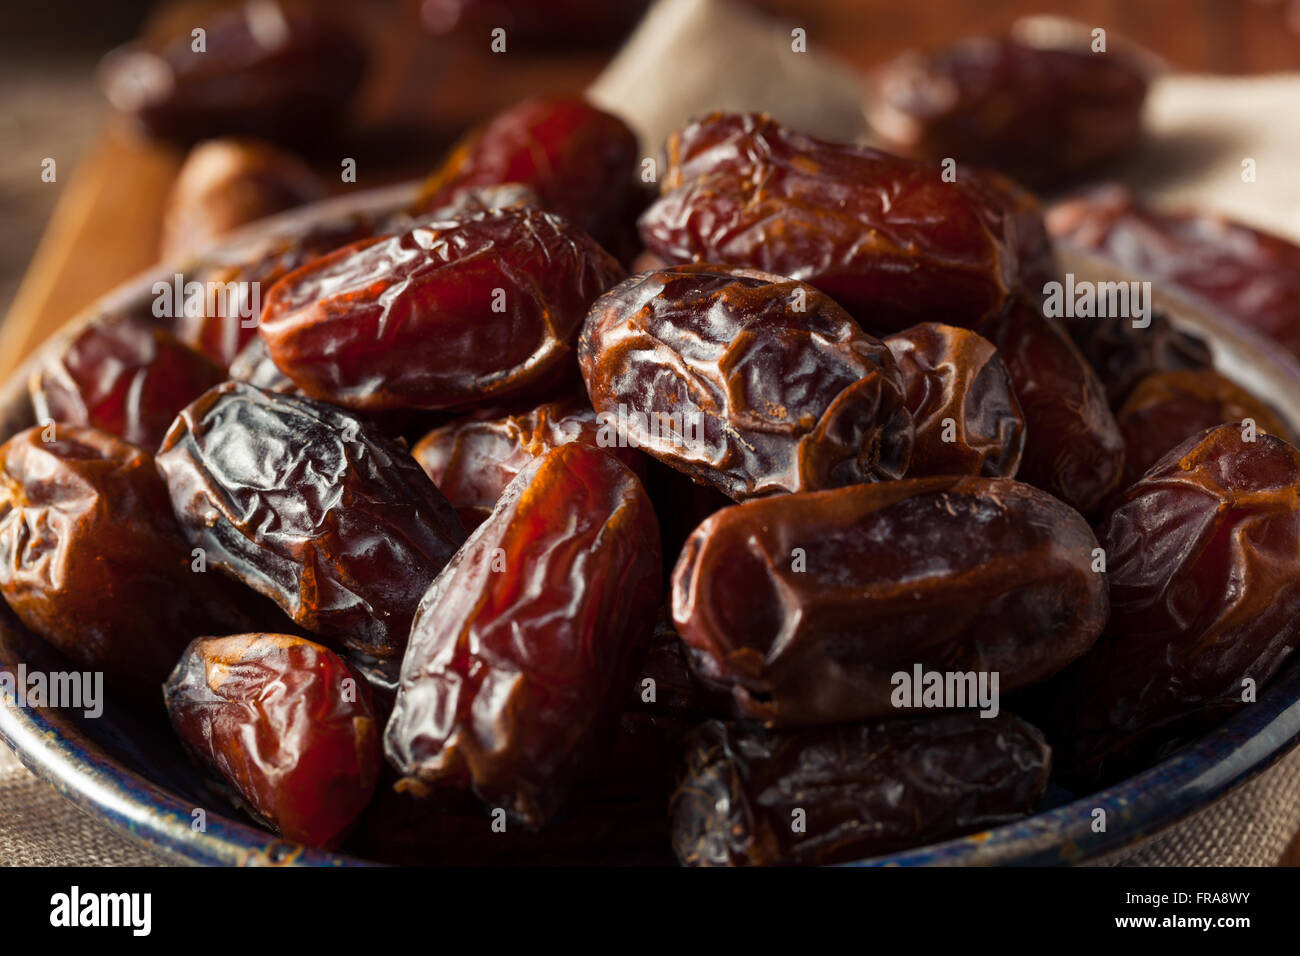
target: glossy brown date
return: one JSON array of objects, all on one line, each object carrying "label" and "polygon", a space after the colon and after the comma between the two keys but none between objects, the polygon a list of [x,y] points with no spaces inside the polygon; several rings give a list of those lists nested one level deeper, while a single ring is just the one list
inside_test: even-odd
[{"label": "glossy brown date", "polygon": [[[315,144],[336,127],[344,108],[362,83],[367,56],[355,26],[338,21],[315,5],[287,0],[270,0],[173,15],[143,41],[111,52],[101,64],[100,79],[106,96],[116,108],[134,117],[149,135],[185,145],[218,135],[250,136],[293,145]],[[204,49],[195,49],[194,28],[204,28]]]},{"label": "glossy brown date", "polygon": [[1169,451],[1184,441],[1218,425],[1250,419],[1258,432],[1271,434],[1289,441],[1294,440],[1291,431],[1273,410],[1242,388],[1211,369],[1158,373],[1142,379],[1116,415],[1126,446],[1125,478],[1117,490],[1126,490]]},{"label": "glossy brown date", "polygon": [[114,315],[99,317],[72,334],[36,368],[28,381],[35,419],[96,428],[152,451],[156,449],[179,410],[225,377],[222,368],[202,354],[188,347],[165,329],[141,319]]},{"label": "glossy brown date", "polygon": [[1125,188],[1106,185],[1077,198],[1064,200],[1050,208],[1046,221],[1055,242],[1093,252],[1122,266],[1128,272],[1201,299],[1223,313],[1255,329],[1295,353],[1300,355],[1300,247],[1285,239],[1215,215],[1189,211],[1164,213],[1142,205]]},{"label": "glossy brown date", "polygon": [[990,720],[966,713],[778,734],[711,720],[688,735],[685,776],[672,799],[672,845],[680,862],[689,866],[816,865],[863,859],[910,846],[936,842],[1001,824],[1033,812],[1046,787],[1051,753],[1038,729],[1005,712]]},{"label": "glossy brown date", "polygon": [[1084,357],[1103,383],[1112,409],[1117,411],[1135,387],[1146,377],[1157,373],[1212,368],[1213,358],[1208,344],[1195,334],[1179,329],[1162,313],[1153,313],[1147,327],[1136,327],[1129,318],[1081,318],[1066,322],[1065,326]]},{"label": "glossy brown date", "polygon": [[960,182],[944,182],[938,166],[857,146],[824,142],[783,128],[768,116],[714,113],[675,132],[668,141],[668,167],[661,183],[662,195],[638,220],[644,247],[669,261],[715,263],[760,270],[806,281],[831,296],[871,332],[882,335],[938,316],[953,325],[972,327],[999,307],[1017,278],[1016,239],[1005,207],[985,193]]},{"label": "glossy brown date", "polygon": [[23,430],[0,447],[0,593],[26,626],[54,646],[77,666],[104,673],[108,686],[146,707],[158,701],[159,688],[189,641],[203,632],[246,628],[254,622],[244,615],[236,589],[217,575],[196,572],[191,551],[172,516],[166,492],[150,453],[96,429],[65,425],[51,425]]},{"label": "glossy brown date", "polygon": [[903,403],[902,379],[886,345],[861,331],[850,315],[812,286],[770,274],[705,265],[687,265],[630,278],[594,302],[579,342],[579,360],[593,406],[628,443],[736,499],[902,477],[911,456],[912,425]]},{"label": "glossy brown date", "polygon": [[1061,326],[1048,319],[1026,293],[1013,296],[1002,311],[977,330],[995,345],[1007,368],[1024,417],[1027,435],[1018,478],[1048,491],[1086,515],[1092,514],[1121,479],[1124,462],[1124,444],[1101,382]]},{"label": "glossy brown date", "polygon": [[1244,706],[1248,679],[1260,688],[1277,672],[1300,641],[1300,451],[1276,436],[1259,434],[1249,442],[1241,425],[1233,422],[1205,431],[1172,449],[1130,488],[1097,531],[1105,552],[1112,611],[1105,633],[1071,673],[1071,691],[1063,696],[1070,733],[1061,757],[1076,782],[1101,785],[1147,765],[1172,748]]},{"label": "glossy brown date", "polygon": [[639,149],[636,136],[622,120],[575,97],[537,97],[523,101],[497,115],[462,140],[439,169],[429,177],[411,211],[416,217],[446,205],[468,188],[518,182],[534,189],[546,209],[565,218],[609,247],[635,200]]},{"label": "glossy brown date", "polygon": [[317,634],[338,639],[349,649],[382,658],[401,656],[419,598],[464,539],[464,531],[449,504],[404,448],[376,434],[370,424],[329,405],[289,395],[270,393],[240,382],[228,382],[209,391],[181,412],[158,453],[157,463],[167,483],[173,509],[191,545],[204,549],[208,563],[276,602],[296,623]]},{"label": "glossy brown date", "polygon": [[194,640],[165,684],[164,695],[172,726],[196,762],[231,785],[256,817],[290,840],[326,850],[338,846],[369,802],[382,766],[379,733],[365,681],[332,651],[306,639],[280,634],[254,633]]},{"label": "glossy brown date", "polygon": [[274,363],[310,396],[356,409],[443,408],[481,404],[574,378],[574,342],[588,306],[600,293],[623,278],[623,268],[586,235],[556,216],[526,206],[422,224],[403,234],[353,244],[309,263],[278,282],[266,297],[260,328]]},{"label": "glossy brown date", "polygon": [[504,808],[511,817],[534,829],[549,821],[614,731],[631,654],[648,640],[660,591],[658,528],[650,503],[636,475],[603,450],[571,442],[530,463],[511,483],[490,516],[467,541],[421,601],[402,668],[396,704],[385,735],[386,755],[412,792],[471,788],[488,806]]},{"label": "glossy brown date", "polygon": [[877,70],[868,99],[868,120],[889,149],[938,161],[945,158],[995,168],[1028,185],[1057,188],[1130,150],[1140,139],[1142,109],[1149,83],[1144,67],[1118,49],[1094,53],[1087,48],[1037,47],[1013,37],[967,38],[947,47],[926,53],[910,50]]},{"label": "glossy brown date", "polygon": [[1007,370],[993,345],[974,332],[936,323],[924,323],[884,338],[903,376],[905,404],[914,424],[915,438],[907,476],[954,475],[982,475],[988,477],[1015,477],[1025,443],[1025,422]]},{"label": "glossy brown date", "polygon": [[604,449],[635,470],[643,470],[643,456],[633,448],[618,448],[616,437],[602,435],[596,414],[584,398],[574,398],[544,404],[522,414],[500,415],[487,411],[459,419],[431,431],[412,448],[412,455],[456,509],[466,527],[472,530],[487,516],[506,487],[526,464],[556,448],[575,441]]},{"label": "glossy brown date", "polygon": [[1103,629],[1108,608],[1105,576],[1092,570],[1097,542],[1083,517],[1042,491],[1009,479],[938,477],[852,486],[832,491],[772,497],[724,509],[705,521],[685,546],[672,579],[672,615],[698,676],[733,693],[735,713],[779,728],[892,717],[907,709],[891,700],[892,674],[914,670],[998,672],[1001,692],[1044,680],[1084,653]]}]

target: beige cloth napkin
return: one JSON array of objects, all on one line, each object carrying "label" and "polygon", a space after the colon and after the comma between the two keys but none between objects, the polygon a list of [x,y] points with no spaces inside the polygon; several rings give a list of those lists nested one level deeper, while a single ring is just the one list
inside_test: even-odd
[{"label": "beige cloth napkin", "polygon": [[[859,78],[808,36],[806,53],[792,50],[791,25],[779,24],[721,0],[661,0],[589,93],[596,102],[624,117],[640,134],[647,155],[658,155],[668,132],[689,118],[717,109],[767,111],[789,125],[830,139],[855,140],[865,137]],[[1116,175],[1155,200],[1208,207],[1300,240],[1300,74],[1240,79],[1168,74],[1155,82],[1148,106],[1148,138]],[[1185,826],[1111,862],[1263,865],[1277,861],[1300,822],[1300,753],[1295,753],[1275,770]],[[0,744],[0,864],[147,864],[155,858],[100,826],[15,763]],[[1248,156],[1256,161],[1257,182],[1241,181],[1241,161]]]}]

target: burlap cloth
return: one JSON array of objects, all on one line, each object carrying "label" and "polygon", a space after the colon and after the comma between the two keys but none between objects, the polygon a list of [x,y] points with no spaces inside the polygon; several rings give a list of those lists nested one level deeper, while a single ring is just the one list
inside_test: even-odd
[{"label": "burlap cloth", "polygon": [[[718,0],[662,0],[591,91],[596,102],[624,116],[641,135],[648,154],[657,153],[667,132],[685,119],[713,109],[766,110],[791,125],[826,137],[851,140],[865,137],[857,78],[842,64],[818,50],[819,37],[808,35],[806,54],[791,50],[791,24],[776,25]],[[1148,104],[1147,140],[1115,175],[1153,199],[1208,207],[1300,240],[1300,176],[1296,176],[1300,144],[1300,75],[1242,78],[1166,75],[1155,82]],[[1099,865],[1268,865],[1277,861],[1300,825],[1300,752],[1296,752],[1225,800],[1143,844],[1099,861]],[[155,865],[155,857],[99,825],[21,767],[0,744],[0,865]],[[1245,157],[1256,160],[1257,181],[1243,184],[1240,171]]]}]

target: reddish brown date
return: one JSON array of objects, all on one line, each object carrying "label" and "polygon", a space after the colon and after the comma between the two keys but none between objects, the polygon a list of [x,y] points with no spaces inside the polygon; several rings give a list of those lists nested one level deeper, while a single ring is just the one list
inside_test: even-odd
[{"label": "reddish brown date", "polygon": [[896,716],[909,705],[892,700],[894,673],[922,670],[998,672],[1001,693],[1043,680],[1084,653],[1102,630],[1107,614],[1106,578],[1092,570],[1097,542],[1082,516],[1047,494],[1010,479],[936,476],[752,501],[720,511],[701,525],[684,549],[672,579],[672,614],[695,672],[707,681],[731,691],[737,714],[775,727],[823,724]]},{"label": "reddish brown date", "polygon": [[812,283],[845,307],[869,332],[892,332],[941,315],[950,324],[972,327],[1000,306],[1017,277],[1014,230],[1004,206],[968,184],[944,182],[938,167],[859,146],[829,143],[781,128],[769,116],[716,114],[689,124],[670,137],[662,197],[639,218],[640,234],[647,249],[671,262],[708,262],[761,270]]},{"label": "reddish brown date", "polygon": [[1012,297],[1004,309],[978,330],[995,345],[1008,370],[1026,423],[1026,442],[1018,478],[1047,490],[1084,514],[1092,514],[1121,479],[1124,462],[1124,444],[1102,384],[1063,329],[1042,315],[1042,310],[1024,293]]},{"label": "reddish brown date", "polygon": [[338,639],[351,650],[381,658],[401,656],[419,598],[464,539],[464,531],[450,506],[404,448],[374,433],[372,425],[327,404],[261,390],[241,382],[229,382],[209,391],[181,412],[159,451],[158,465],[166,479],[173,509],[191,545],[204,549],[208,563],[275,601],[294,621],[316,634]]},{"label": "reddish brown date", "polygon": [[1280,237],[1210,214],[1190,212],[1160,212],[1144,206],[1122,187],[1105,186],[1079,198],[1062,201],[1048,210],[1048,227],[1056,242],[1090,251],[1121,265],[1126,271],[1199,298],[1229,316],[1251,327],[1300,355],[1300,247]]},{"label": "reddish brown date", "polygon": [[1085,359],[1103,383],[1112,409],[1117,410],[1142,379],[1157,373],[1211,368],[1213,363],[1211,350],[1206,342],[1192,333],[1179,329],[1162,313],[1153,313],[1147,327],[1136,327],[1129,318],[1108,318],[1076,319],[1066,323],[1066,327]]},{"label": "reddish brown date", "polygon": [[566,444],[529,464],[509,486],[489,518],[472,535],[422,599],[403,663],[398,696],[384,739],[388,760],[405,776],[405,787],[422,793],[436,788],[471,789],[489,806],[500,807],[528,826],[539,827],[554,815],[615,726],[632,652],[648,640],[661,590],[658,527],[649,501],[636,475],[604,451],[579,443]]},{"label": "reddish brown date", "polygon": [[870,123],[889,148],[937,161],[952,157],[959,163],[994,167],[1029,185],[1052,188],[1086,173],[1130,150],[1140,139],[1142,109],[1148,86],[1146,71],[1136,60],[1117,51],[1032,46],[1013,37],[985,38],[968,38],[929,54],[911,50],[889,62],[875,75],[867,113]]},{"label": "reddish brown date", "polygon": [[[318,142],[337,125],[345,106],[359,88],[366,67],[366,53],[355,26],[336,21],[314,5],[286,0],[270,0],[214,9],[196,19],[194,10],[167,20],[143,42],[111,52],[101,66],[101,83],[111,104],[134,117],[148,134],[184,145],[219,135],[246,135],[297,146]],[[192,31],[199,26],[205,30],[204,48],[196,51]]]},{"label": "reddish brown date", "polygon": [[1118,490],[1126,490],[1169,451],[1186,440],[1218,425],[1250,419],[1258,432],[1271,434],[1289,441],[1293,439],[1290,430],[1275,412],[1244,389],[1210,369],[1156,374],[1143,379],[1116,415],[1127,447],[1124,479]]},{"label": "reddish brown date", "polygon": [[487,410],[430,431],[412,450],[413,456],[455,508],[468,529],[475,527],[487,516],[506,487],[528,463],[556,448],[574,441],[605,448],[634,470],[642,469],[642,456],[634,448],[618,448],[616,440],[602,442],[597,416],[585,399],[576,398],[548,403],[522,414],[501,416]]},{"label": "reddish brown date", "polygon": [[[1051,753],[1038,729],[1007,713],[988,720],[974,715],[958,714],[777,734],[716,721],[707,722],[688,735],[685,776],[672,799],[672,843],[680,863],[693,866],[812,865],[845,862],[939,841],[998,825],[1032,813],[1046,787]],[[804,827],[791,826],[797,816]]]},{"label": "reddish brown date", "polygon": [[989,477],[1015,477],[1025,443],[1025,422],[1007,370],[993,345],[974,332],[936,323],[923,323],[884,339],[901,371],[905,390],[905,404],[913,420],[915,438],[907,477],[938,475],[983,475]]},{"label": "reddish brown date", "polygon": [[1300,639],[1300,451],[1278,437],[1261,434],[1246,442],[1241,424],[1224,424],[1185,441],[1166,455],[1130,488],[1097,531],[1106,555],[1112,614],[1104,635],[1076,667],[1066,700],[1071,730],[1067,761],[1072,774],[1083,782],[1100,785],[1151,763],[1175,744],[1203,731],[1243,706],[1247,678],[1260,688],[1279,670]]},{"label": "reddish brown date", "polygon": [[28,383],[36,420],[94,427],[152,451],[156,449],[179,410],[225,377],[222,369],[210,359],[185,345],[169,332],[141,319],[104,315],[76,331],[33,372]]},{"label": "reddish brown date", "polygon": [[418,216],[445,205],[469,188],[517,182],[533,188],[546,209],[563,217],[608,246],[616,237],[619,224],[635,201],[637,164],[640,158],[637,138],[623,121],[574,97],[541,97],[528,99],[502,112],[464,138],[426,183],[411,212]]},{"label": "reddish brown date", "polygon": [[146,705],[157,702],[159,688],[188,642],[205,631],[247,628],[252,622],[243,614],[236,591],[217,575],[195,572],[190,551],[172,515],[166,491],[149,453],[101,431],[66,425],[27,428],[0,446],[0,592],[24,624],[81,667],[103,672],[110,687]]},{"label": "reddish brown date", "polygon": [[267,296],[260,327],[274,363],[308,395],[356,409],[445,408],[482,403],[555,383],[574,373],[574,340],[591,301],[623,277],[622,267],[586,235],[555,215],[521,206],[420,225],[403,234],[356,243],[318,259],[280,280]]},{"label": "reddish brown date", "polygon": [[618,438],[738,500],[783,492],[821,489],[860,482],[902,477],[911,456],[912,425],[903,403],[902,379],[887,346],[863,332],[845,311],[812,286],[764,273],[702,265],[688,265],[633,277],[606,293],[592,307],[579,342],[579,359],[594,408],[617,428]]},{"label": "reddish brown date", "polygon": [[173,728],[198,763],[230,784],[254,815],[287,839],[327,850],[340,844],[371,799],[382,764],[379,733],[365,681],[332,651],[305,639],[278,634],[253,633],[194,640],[180,660],[163,690]]},{"label": "reddish brown date", "polygon": [[242,224],[319,199],[325,194],[325,186],[318,176],[293,154],[256,140],[229,138],[203,142],[190,152],[169,193],[163,219],[162,258],[177,259],[196,252]]}]

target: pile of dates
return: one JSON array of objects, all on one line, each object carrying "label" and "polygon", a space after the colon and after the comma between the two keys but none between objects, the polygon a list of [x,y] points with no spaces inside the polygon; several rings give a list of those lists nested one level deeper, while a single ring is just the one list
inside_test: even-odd
[{"label": "pile of dates", "polygon": [[817,864],[861,859],[989,828],[1040,810],[1050,781],[1080,797],[1151,765],[1251,702],[1300,643],[1300,452],[1274,410],[1214,370],[1208,346],[1163,318],[1054,320],[1043,315],[1042,282],[1057,270],[1037,199],[998,173],[962,166],[955,180],[929,159],[816,140],[759,115],[705,115],[669,139],[656,197],[644,194],[637,140],[620,120],[575,99],[541,98],[496,116],[455,148],[409,208],[278,236],[208,274],[267,282],[252,323],[233,308],[163,319],[148,304],[99,317],[48,350],[29,378],[35,424],[0,446],[0,589],[14,614],[79,667],[101,671],[122,703],[169,722],[213,789],[286,839],[396,862],[679,861],[688,865]]}]

